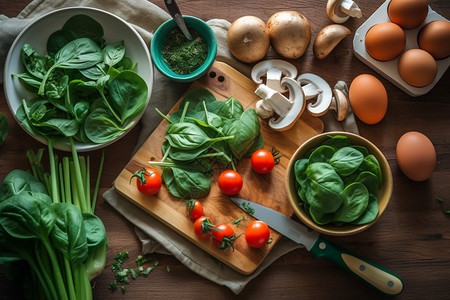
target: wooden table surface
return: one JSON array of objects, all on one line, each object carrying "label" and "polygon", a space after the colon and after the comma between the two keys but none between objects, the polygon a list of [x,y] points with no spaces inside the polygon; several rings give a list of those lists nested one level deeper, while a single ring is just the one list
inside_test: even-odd
[{"label": "wooden table surface", "polygon": [[[348,84],[359,74],[368,73],[380,78],[388,93],[389,101],[387,114],[379,124],[369,126],[357,120],[361,135],[367,138],[380,148],[389,161],[394,179],[394,187],[391,202],[378,223],[364,232],[348,237],[328,237],[331,241],[363,257],[371,260],[397,273],[404,281],[405,289],[398,299],[448,299],[450,288],[450,215],[445,215],[436,197],[443,198],[447,209],[450,209],[450,71],[446,73],[430,92],[420,97],[410,97],[356,58],[352,51],[353,33],[384,1],[359,1],[364,18],[348,20],[345,24],[353,32],[324,61],[318,61],[313,57],[311,44],[305,56],[292,62],[299,68],[300,73],[313,72],[331,83],[344,79]],[[186,299],[195,298],[230,299],[286,298],[309,299],[377,299],[381,296],[326,259],[315,259],[304,249],[296,250],[280,258],[247,285],[239,295],[235,295],[227,288],[216,284],[194,273],[171,256],[155,255],[162,265],[145,278],[140,278],[130,283],[124,296],[120,291],[112,293],[106,287],[114,278],[110,268],[114,256],[121,251],[129,251],[131,261],[139,255],[141,246],[135,235],[133,226],[100,197],[96,212],[105,224],[109,242],[106,267],[101,276],[97,278],[93,292],[95,299],[142,299],[173,298]],[[232,21],[244,15],[255,15],[266,21],[273,13],[284,10],[297,10],[310,19],[313,39],[319,30],[330,23],[325,14],[325,0],[296,1],[250,0],[246,1],[238,0],[221,1],[203,0],[188,1],[179,0],[178,4],[184,14],[191,15],[207,20],[213,18],[223,18]],[[437,166],[431,178],[423,182],[414,182],[406,178],[398,168],[395,153],[396,144],[402,133],[416,129],[428,136],[434,144],[437,152]],[[25,153],[28,148],[37,149],[43,146],[27,135],[16,123],[7,106],[2,86],[0,94],[0,113],[7,116],[11,129],[5,144],[0,150],[0,181],[13,169],[28,169],[28,164]],[[105,168],[101,183],[101,193],[107,190],[128,161],[138,137],[140,126],[136,126],[128,135],[105,149]],[[0,13],[10,17],[16,16],[30,1],[26,0],[1,0]],[[4,272],[0,272],[0,299],[20,299],[20,290],[6,281]],[[450,19],[450,2],[446,0],[428,0],[432,10]],[[100,157],[100,151],[90,153],[92,162]],[[155,4],[164,8],[163,0],[154,0]],[[272,58],[278,57],[271,51],[268,56]]]}]

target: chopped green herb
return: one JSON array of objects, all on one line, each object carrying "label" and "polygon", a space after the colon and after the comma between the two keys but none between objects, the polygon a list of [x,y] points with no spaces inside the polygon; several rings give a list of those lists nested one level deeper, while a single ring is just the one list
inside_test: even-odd
[{"label": "chopped green herb", "polygon": [[450,214],[450,209],[446,209],[444,206],[444,202],[443,198],[437,197],[436,200],[440,203],[444,214]]},{"label": "chopped green herb", "polygon": [[170,272],[170,267],[168,266],[166,266],[166,271],[169,272]]},{"label": "chopped green herb", "polygon": [[[150,272],[156,268],[159,264],[159,260],[149,257],[145,257],[141,255],[138,256],[135,261],[136,265],[136,269],[132,268],[122,268],[122,264],[129,258],[128,252],[121,252],[115,256],[113,263],[111,265],[111,269],[115,276],[115,280],[106,287],[112,292],[118,289],[117,288],[119,283],[124,284],[121,288],[122,293],[125,293],[126,288],[125,286],[129,284],[129,280],[128,273],[131,277],[134,280],[141,276],[147,277]],[[151,261],[153,259],[154,261],[154,265],[145,269],[143,265]]]},{"label": "chopped green herb", "polygon": [[267,243],[267,244],[271,244],[273,242],[273,238],[271,237],[270,237]]},{"label": "chopped green herb", "polygon": [[241,217],[236,220],[231,222],[233,224],[237,226],[240,226],[241,225],[241,221],[246,220],[246,217],[244,216],[242,217]]},{"label": "chopped green herb", "polygon": [[164,42],[162,51],[163,59],[168,65],[171,70],[180,75],[189,74],[196,70],[203,64],[207,57],[208,49],[205,41],[199,35],[197,31],[191,29],[192,40],[188,40],[181,31],[179,28],[171,30]]},{"label": "chopped green herb", "polygon": [[148,274],[156,267],[149,267],[144,271],[140,272],[140,274],[144,276],[148,276]]},{"label": "chopped green herb", "polygon": [[248,214],[253,215],[255,211],[254,210],[254,209],[250,207],[250,203],[248,202],[243,202],[242,205],[242,207]]}]

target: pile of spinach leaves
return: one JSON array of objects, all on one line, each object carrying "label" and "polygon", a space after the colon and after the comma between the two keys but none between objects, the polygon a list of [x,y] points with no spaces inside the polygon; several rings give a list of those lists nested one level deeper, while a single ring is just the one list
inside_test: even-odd
[{"label": "pile of spinach leaves", "polygon": [[340,226],[345,223],[349,223],[359,225],[368,223],[375,219],[378,213],[378,192],[383,180],[380,166],[375,156],[369,153],[365,147],[353,145],[348,137],[340,135],[335,135],[329,137],[322,145],[312,150],[303,158],[296,161],[294,167],[298,195],[301,200],[299,203],[318,225],[332,223]]},{"label": "pile of spinach leaves", "polygon": [[60,30],[56,31],[49,36],[46,46],[47,55],[39,54],[30,44],[24,44],[21,51],[21,60],[26,72],[19,74],[11,74],[24,82],[26,88],[32,92],[36,93],[36,98],[24,100],[16,113],[18,120],[23,123],[27,130],[38,136],[57,138],[70,137],[82,143],[107,143],[131,127],[130,123],[144,109],[148,93],[148,88],[145,82],[134,70],[136,65],[129,57],[125,56],[125,46],[124,41],[106,45],[103,36],[103,28],[97,21],[86,15],[77,15],[70,18]]},{"label": "pile of spinach leaves", "polygon": [[162,177],[169,191],[173,196],[181,198],[200,198],[205,196],[209,193],[211,186],[211,176],[213,172],[213,165],[217,164],[222,167],[230,165],[235,171],[237,162],[244,157],[263,147],[263,138],[260,132],[260,122],[253,108],[245,110],[240,102],[232,97],[222,101],[217,101],[214,95],[209,90],[198,88],[190,91],[182,100],[178,111],[173,112],[168,118],[159,112],[169,123],[166,134],[166,140],[162,146],[163,157],[161,162],[152,161],[148,163],[163,167]]},{"label": "pile of spinach leaves", "polygon": [[[31,151],[27,152],[32,168],[31,172],[13,170],[6,176],[0,187],[0,263],[6,274],[13,279],[21,279],[24,283],[26,297],[37,299],[92,299],[92,290],[90,281],[101,273],[105,266],[107,241],[106,232],[102,221],[94,214],[95,200],[91,201],[89,179],[89,158],[79,156],[76,165],[70,157],[63,157],[58,165],[56,156],[50,163],[51,173],[46,172],[41,162],[44,149],[39,149],[37,153]],[[75,180],[78,175],[82,175],[81,187]],[[98,176],[93,198],[97,195],[99,178]],[[81,166],[81,174],[76,174],[75,165]],[[99,174],[101,173],[103,158],[101,158]]]}]

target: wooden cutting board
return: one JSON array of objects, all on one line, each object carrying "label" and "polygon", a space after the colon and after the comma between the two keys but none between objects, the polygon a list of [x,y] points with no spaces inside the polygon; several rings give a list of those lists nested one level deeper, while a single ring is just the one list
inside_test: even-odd
[{"label": "wooden cutting board", "polygon": [[[201,240],[195,234],[193,228],[193,222],[188,218],[183,199],[172,197],[164,185],[154,197],[142,194],[136,189],[135,178],[130,185],[130,178],[134,172],[148,165],[149,160],[160,161],[162,157],[161,146],[163,142],[168,123],[163,120],[126,166],[115,181],[115,189],[127,199],[199,247],[230,267],[243,274],[251,274],[259,265],[278,241],[280,234],[275,231],[271,230],[272,243],[260,249],[254,249],[247,246],[244,235],[237,239],[234,246],[235,250],[229,249],[225,251],[216,249],[211,240]],[[323,125],[322,121],[310,115],[305,111],[302,116],[292,128],[283,132],[274,132],[264,121],[260,121],[261,129],[264,139],[264,148],[271,150],[273,145],[283,156],[270,174],[261,175],[252,170],[249,157],[242,159],[237,166],[237,170],[243,177],[244,185],[240,193],[235,196],[248,200],[254,201],[276,210],[288,216],[292,215],[293,211],[288,202],[287,194],[285,186],[285,172],[290,158],[299,145],[311,137],[323,131]],[[215,95],[217,100],[225,100],[232,96],[239,101],[245,109],[253,107],[258,99],[254,92],[257,86],[254,82],[225,63],[215,62],[206,75],[193,83],[187,92],[195,88],[204,88],[209,90]],[[204,207],[204,215],[209,216],[215,224],[224,223],[230,224],[234,221],[245,216],[246,220],[241,221],[240,225],[231,225],[235,231],[236,235],[243,234],[248,224],[254,219],[239,208],[224,194],[220,190],[217,184],[218,175],[225,169],[216,169],[212,177],[212,187],[208,196],[200,200]],[[178,110],[179,101],[171,111]]]}]

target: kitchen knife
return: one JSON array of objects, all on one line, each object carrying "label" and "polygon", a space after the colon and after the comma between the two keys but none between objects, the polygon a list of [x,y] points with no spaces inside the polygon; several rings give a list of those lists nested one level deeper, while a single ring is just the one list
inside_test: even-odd
[{"label": "kitchen knife", "polygon": [[188,40],[192,40],[192,37],[186,25],[178,6],[175,0],[164,0],[165,5],[169,12],[169,13],[172,17],[182,32]]},{"label": "kitchen knife", "polygon": [[271,209],[256,203],[242,199],[233,197],[230,199],[242,209],[254,217],[264,222],[270,227],[297,243],[305,246],[315,258],[326,257],[330,259],[342,268],[349,272],[370,286],[376,289],[385,295],[392,296],[400,294],[404,288],[402,280],[394,273],[339,247],[324,239],[315,231],[309,230],[304,226],[288,217]]}]

